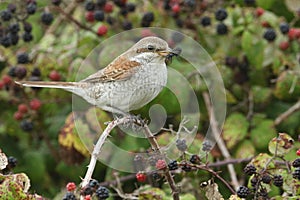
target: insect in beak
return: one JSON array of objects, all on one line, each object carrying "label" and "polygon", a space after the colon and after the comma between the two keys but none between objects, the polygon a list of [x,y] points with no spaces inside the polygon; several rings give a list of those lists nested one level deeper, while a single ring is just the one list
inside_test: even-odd
[{"label": "insect in beak", "polygon": [[182,51],[181,48],[177,47],[173,49],[171,49],[169,50],[167,55],[166,56],[166,61],[165,59],[166,64],[170,64],[172,63],[172,59],[175,55],[176,56],[180,55],[181,51]]}]

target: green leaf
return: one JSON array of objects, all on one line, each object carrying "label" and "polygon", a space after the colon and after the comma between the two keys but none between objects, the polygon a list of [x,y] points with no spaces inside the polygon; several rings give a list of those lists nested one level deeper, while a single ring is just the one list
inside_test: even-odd
[{"label": "green leaf", "polygon": [[237,144],[244,139],[247,134],[248,126],[249,128],[249,123],[244,115],[240,113],[232,113],[226,120],[224,126],[223,133],[223,137],[226,142],[228,148],[230,149],[234,147]]},{"label": "green leaf", "polygon": [[276,1],[272,0],[256,0],[256,2],[257,6],[261,7],[265,9],[270,9],[274,3]]},{"label": "green leaf", "polygon": [[282,156],[286,154],[292,149],[294,141],[292,137],[285,133],[279,133],[279,135],[278,137],[274,137],[269,143],[269,151],[273,154],[278,156]]},{"label": "green leaf", "polygon": [[253,97],[254,103],[264,103],[268,102],[268,101],[271,97],[272,93],[271,89],[267,87],[255,86],[254,85],[251,89],[253,93]]},{"label": "green leaf", "polygon": [[235,155],[236,158],[247,158],[251,157],[255,155],[255,149],[253,143],[249,140],[245,140],[239,144],[236,150]]},{"label": "green leaf", "polygon": [[244,31],[243,35],[242,36],[242,40],[240,41],[242,41],[241,45],[242,43],[242,48],[245,52],[247,55],[247,52],[250,52],[252,48],[253,38],[252,34],[248,31]]}]

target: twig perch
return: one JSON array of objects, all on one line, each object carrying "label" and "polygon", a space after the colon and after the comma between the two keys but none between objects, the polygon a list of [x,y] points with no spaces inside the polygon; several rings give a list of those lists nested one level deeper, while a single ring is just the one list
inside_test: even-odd
[{"label": "twig perch", "polygon": [[300,110],[300,99],[298,102],[291,107],[286,111],[278,116],[275,120],[274,124],[275,126],[279,125],[283,121],[295,112],[298,112],[296,111]]}]

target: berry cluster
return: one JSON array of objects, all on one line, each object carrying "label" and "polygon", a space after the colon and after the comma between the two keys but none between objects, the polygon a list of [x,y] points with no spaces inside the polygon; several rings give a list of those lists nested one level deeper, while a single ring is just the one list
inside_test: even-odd
[{"label": "berry cluster", "polygon": [[8,157],[7,158],[7,162],[8,162],[5,168],[1,170],[0,171],[0,175],[1,173],[3,174],[7,174],[11,173],[11,172],[17,165],[18,161],[15,157],[11,156],[10,156]]}]

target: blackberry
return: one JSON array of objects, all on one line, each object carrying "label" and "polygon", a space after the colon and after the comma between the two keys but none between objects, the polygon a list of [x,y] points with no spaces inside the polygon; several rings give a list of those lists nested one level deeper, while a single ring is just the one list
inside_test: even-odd
[{"label": "blackberry", "polygon": [[156,181],[160,180],[162,178],[161,175],[156,172],[154,172],[151,174],[153,179]]},{"label": "blackberry", "polygon": [[250,176],[256,173],[256,167],[254,165],[250,164],[248,164],[243,170],[245,174],[249,175]]},{"label": "blackberry", "polygon": [[246,198],[250,193],[250,191],[248,187],[244,186],[240,186],[237,191],[237,193],[238,197],[242,198]]},{"label": "blackberry", "polygon": [[32,30],[32,25],[30,23],[26,22],[23,24],[23,28],[25,32],[29,32],[29,34]]},{"label": "blackberry", "polygon": [[10,11],[8,10],[3,10],[1,13],[1,17],[3,21],[9,21],[12,17],[12,15]]},{"label": "blackberry", "polygon": [[212,145],[210,141],[206,140],[205,140],[202,145],[202,150],[205,151],[210,151],[212,149]]},{"label": "blackberry", "polygon": [[154,16],[153,12],[147,12],[143,15],[142,20],[142,21],[149,22],[155,21],[154,20]]},{"label": "blackberry", "polygon": [[169,162],[168,166],[169,170],[174,170],[178,169],[178,162],[176,160],[172,160],[174,161]]},{"label": "blackberry", "polygon": [[22,37],[24,41],[25,42],[29,42],[33,40],[33,37],[31,33],[29,32],[24,32],[23,36]]},{"label": "blackberry", "polygon": [[15,74],[16,68],[17,67],[12,66],[14,67],[10,67],[8,73],[8,75],[12,77],[16,77],[16,72]]},{"label": "blackberry", "polygon": [[287,34],[289,31],[289,24],[287,23],[281,23],[280,26],[280,30],[282,34]]},{"label": "blackberry", "polygon": [[186,5],[192,8],[196,6],[196,1],[194,0],[185,0],[184,3]]},{"label": "blackberry", "polygon": [[9,27],[9,29],[10,33],[15,34],[19,32],[20,28],[18,23],[13,23],[15,24],[11,24]]},{"label": "blackberry", "polygon": [[126,8],[128,12],[134,12],[136,7],[137,6],[133,3],[130,3],[130,2],[126,4]]},{"label": "blackberry", "polygon": [[283,177],[280,175],[274,175],[273,180],[273,184],[278,187],[281,187],[283,184]]},{"label": "blackberry", "polygon": [[259,181],[257,176],[253,176],[250,181],[252,187],[255,188],[258,182]]},{"label": "blackberry", "polygon": [[27,132],[31,131],[33,128],[33,123],[31,121],[27,120],[22,120],[24,121],[21,121],[20,125],[21,129]]},{"label": "blackberry", "polygon": [[178,149],[179,150],[183,152],[187,150],[186,140],[184,139],[177,139],[176,142],[176,146]]},{"label": "blackberry", "polygon": [[12,45],[16,45],[18,43],[19,39],[19,38],[18,34],[9,34],[9,37]]},{"label": "blackberry", "polygon": [[109,25],[113,25],[115,23],[115,19],[113,17],[109,16],[108,16],[106,20],[106,21]]},{"label": "blackberry", "polygon": [[109,196],[109,191],[106,187],[100,186],[96,191],[96,196],[99,200],[103,200],[108,198]]},{"label": "blackberry", "polygon": [[122,25],[122,26],[124,30],[128,30],[132,29],[132,23],[128,21],[124,21]]},{"label": "blackberry", "polygon": [[22,79],[26,76],[27,72],[26,68],[21,66],[19,68],[18,66],[15,70],[15,74],[17,78]]},{"label": "blackberry", "polygon": [[182,41],[184,38],[184,37],[181,33],[177,32],[174,32],[171,36],[173,42],[177,43],[175,44],[182,42]]},{"label": "blackberry", "polygon": [[199,156],[197,155],[192,155],[190,158],[190,162],[194,164],[200,164],[201,160]]},{"label": "blackberry", "polygon": [[146,21],[142,21],[141,23],[141,27],[149,27],[151,23],[151,22]]},{"label": "blackberry", "polygon": [[59,5],[61,2],[61,0],[51,0],[52,4],[58,6],[59,6]]},{"label": "blackberry", "polygon": [[88,195],[92,195],[94,193],[94,189],[93,188],[89,186],[86,186],[82,189],[81,194],[81,195],[85,195],[83,196]]},{"label": "blackberry", "polygon": [[120,14],[123,16],[127,16],[128,12],[126,8],[122,7],[120,10]]},{"label": "blackberry", "polygon": [[12,169],[12,168],[16,167],[17,163],[17,159],[14,157],[10,156],[9,158],[8,156],[8,168]]},{"label": "blackberry", "polygon": [[292,174],[293,178],[296,179],[300,180],[300,169],[298,166]]},{"label": "blackberry", "polygon": [[238,65],[238,61],[237,57],[226,56],[225,61],[225,65],[226,65],[232,68],[236,67]]},{"label": "blackberry", "polygon": [[276,37],[276,33],[274,29],[270,28],[268,28],[264,33],[263,35],[264,39],[265,39],[270,42],[274,41]]},{"label": "blackberry", "polygon": [[97,21],[103,21],[105,18],[104,12],[102,10],[98,10],[94,12],[94,19]]},{"label": "blackberry", "polygon": [[217,34],[222,35],[223,35],[227,34],[228,30],[227,26],[223,23],[220,23],[218,24],[216,30],[217,28]]},{"label": "blackberry", "polygon": [[292,163],[292,166],[295,167],[300,167],[300,158],[295,159]]},{"label": "blackberry", "polygon": [[166,10],[170,10],[171,8],[170,4],[170,0],[164,0],[163,4],[163,8]]},{"label": "blackberry", "polygon": [[32,76],[37,76],[37,77],[41,76],[41,72],[39,68],[34,68],[31,73]]},{"label": "blackberry", "polygon": [[88,186],[92,188],[95,188],[99,186],[99,182],[95,179],[91,179],[89,182]]},{"label": "blackberry", "polygon": [[192,167],[187,164],[184,164],[181,168],[183,171],[188,172],[192,171]]},{"label": "blackberry", "polygon": [[205,17],[201,18],[201,22],[200,20],[201,25],[205,27],[211,25],[211,18],[207,16],[203,16]]},{"label": "blackberry", "polygon": [[52,13],[47,12],[43,12],[41,15],[41,19],[42,23],[46,25],[50,25],[53,21],[53,17]]},{"label": "blackberry", "polygon": [[10,3],[12,4],[8,4],[7,9],[8,10],[12,13],[15,13],[17,7],[15,6],[17,5]]},{"label": "blackberry", "polygon": [[25,53],[19,53],[17,56],[17,63],[20,64],[25,64],[29,63],[29,58],[28,54],[24,52]]},{"label": "blackberry", "polygon": [[63,198],[62,200],[76,200],[76,196],[71,192],[67,192]]},{"label": "blackberry", "polygon": [[256,3],[255,0],[244,0],[244,4],[250,6],[256,5],[254,4]]},{"label": "blackberry", "polygon": [[176,25],[180,28],[182,28],[184,25],[184,21],[181,19],[179,18],[175,20]]},{"label": "blackberry", "polygon": [[106,0],[97,0],[96,2],[97,6],[101,7],[105,5],[106,4]]},{"label": "blackberry", "polygon": [[89,11],[93,11],[95,8],[95,3],[94,5],[93,1],[87,1],[85,4],[85,10]]},{"label": "blackberry", "polygon": [[5,36],[3,36],[0,40],[1,45],[5,47],[9,47],[11,45],[11,41],[9,36],[7,35]]},{"label": "blackberry", "polygon": [[258,193],[258,195],[264,199],[269,199],[267,190],[265,189],[267,188],[261,188]]},{"label": "blackberry", "polygon": [[215,13],[215,16],[216,20],[221,21],[225,20],[226,19],[228,15],[226,10],[223,8],[218,9]]},{"label": "blackberry", "polygon": [[118,6],[119,7],[124,7],[126,4],[126,2],[122,0],[113,0],[114,4]]},{"label": "blackberry", "polygon": [[33,15],[36,11],[37,7],[35,3],[31,2],[33,3],[30,3],[28,4],[26,10],[27,8],[27,12],[29,15]]},{"label": "blackberry", "polygon": [[263,174],[262,178],[262,182],[268,184],[272,181],[272,177],[268,174]]}]

